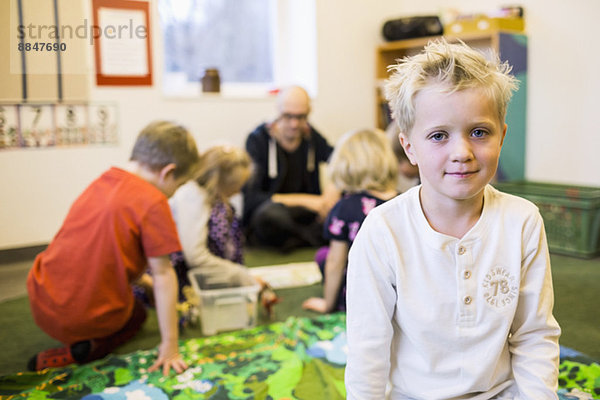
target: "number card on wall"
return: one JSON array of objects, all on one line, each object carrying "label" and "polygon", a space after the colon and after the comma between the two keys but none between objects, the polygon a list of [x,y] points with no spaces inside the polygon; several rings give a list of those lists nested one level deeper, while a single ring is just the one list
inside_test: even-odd
[{"label": "number card on wall", "polygon": [[79,145],[88,143],[87,139],[88,127],[88,119],[87,106],[83,104],[57,104],[55,109],[56,121],[56,144],[61,146],[66,145]]},{"label": "number card on wall", "polygon": [[89,127],[88,134],[88,143],[93,144],[116,144],[118,141],[117,117],[118,119],[117,107],[113,104],[90,104],[88,107]]},{"label": "number card on wall", "polygon": [[18,111],[18,105],[0,105],[0,149],[19,147]]},{"label": "number card on wall", "polygon": [[20,122],[20,147],[46,147],[55,145],[55,132],[54,109],[54,105],[50,104],[40,104],[34,105],[25,104],[19,106]]},{"label": "number card on wall", "polygon": [[77,103],[37,104],[33,103],[7,104],[0,103],[0,150],[32,148],[75,147],[95,145],[118,145],[118,106],[114,103]]}]

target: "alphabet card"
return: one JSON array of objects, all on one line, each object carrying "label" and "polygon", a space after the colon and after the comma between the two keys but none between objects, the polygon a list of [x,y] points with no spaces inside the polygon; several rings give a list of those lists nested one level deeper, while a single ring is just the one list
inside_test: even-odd
[{"label": "alphabet card", "polygon": [[117,125],[118,112],[117,105],[108,103],[104,104],[88,104],[88,115],[89,119],[88,142],[90,144],[117,144],[118,140],[118,123]]},{"label": "alphabet card", "polygon": [[18,121],[18,105],[6,105],[0,104],[0,150],[18,147],[20,145]]},{"label": "alphabet card", "polygon": [[55,108],[56,124],[56,144],[61,146],[68,145],[80,145],[87,144],[88,140],[87,136],[88,132],[88,114],[87,105],[83,104],[57,104]]},{"label": "alphabet card", "polygon": [[20,139],[19,143],[20,147],[47,147],[54,146],[56,142],[55,137],[54,104],[23,104],[19,106],[20,124]]}]

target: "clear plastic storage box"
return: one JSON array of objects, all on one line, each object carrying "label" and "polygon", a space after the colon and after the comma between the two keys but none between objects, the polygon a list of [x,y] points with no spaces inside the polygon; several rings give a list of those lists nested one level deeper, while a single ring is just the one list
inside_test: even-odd
[{"label": "clear plastic storage box", "polygon": [[249,328],[255,326],[257,317],[257,302],[260,286],[253,282],[249,282],[247,277],[236,274],[227,273],[216,270],[207,271],[200,268],[189,270],[188,275],[192,285],[200,299],[200,315],[202,334],[211,335],[224,331]]}]

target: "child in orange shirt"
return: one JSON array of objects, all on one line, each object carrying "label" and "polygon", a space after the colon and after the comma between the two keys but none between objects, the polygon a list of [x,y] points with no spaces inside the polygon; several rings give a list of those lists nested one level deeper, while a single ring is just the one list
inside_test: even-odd
[{"label": "child in orange shirt", "polygon": [[177,188],[186,181],[197,167],[199,157],[194,139],[185,128],[170,122],[159,121],[150,124],[141,131],[135,143],[129,163],[125,169],[113,167],[92,182],[73,204],[61,228],[46,250],[38,255],[27,279],[27,285],[32,313],[35,321],[48,335],[65,344],[62,348],[46,350],[35,355],[28,364],[30,371],[92,361],[103,357],[135,335],[146,318],[146,312],[141,302],[135,299],[131,285],[149,268],[152,273],[155,301],[161,335],[158,358],[149,371],[157,370],[161,366],[165,375],[171,368],[180,373],[188,367],[178,352],[178,333],[176,305],[177,295],[177,280],[169,258],[170,254],[181,250],[176,228],[167,201]]}]

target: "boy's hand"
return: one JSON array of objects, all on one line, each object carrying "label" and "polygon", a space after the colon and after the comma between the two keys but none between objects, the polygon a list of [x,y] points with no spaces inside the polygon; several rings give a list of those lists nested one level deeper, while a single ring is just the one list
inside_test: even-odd
[{"label": "boy's hand", "polygon": [[160,345],[158,358],[152,367],[147,371],[151,372],[157,370],[161,365],[163,369],[163,375],[168,375],[172,367],[177,373],[181,373],[187,368],[187,364],[183,361],[178,350],[178,323],[176,307],[177,297],[177,278],[168,256],[161,256],[159,257],[149,257],[148,263],[152,271],[154,283],[154,294],[156,301],[156,307],[159,326],[162,340]]},{"label": "boy's hand", "polygon": [[177,349],[177,344],[174,346],[165,344],[161,344],[159,348],[159,354],[157,359],[153,365],[148,369],[148,372],[153,372],[157,370],[162,366],[162,372],[164,376],[167,376],[172,368],[179,374],[186,370],[188,366],[179,353]]}]

